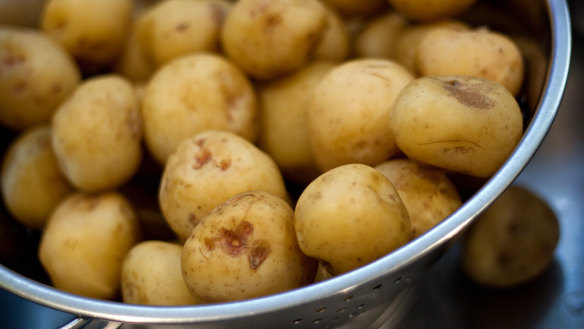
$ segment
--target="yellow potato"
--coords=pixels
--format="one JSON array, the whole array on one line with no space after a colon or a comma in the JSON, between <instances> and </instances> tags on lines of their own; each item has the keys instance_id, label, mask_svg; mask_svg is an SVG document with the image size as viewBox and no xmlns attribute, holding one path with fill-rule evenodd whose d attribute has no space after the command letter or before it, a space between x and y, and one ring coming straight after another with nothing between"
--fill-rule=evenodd
<instances>
[{"instance_id":1,"label":"yellow potato","mask_svg":"<svg viewBox=\"0 0 584 329\"><path fill-rule=\"evenodd\" d=\"M231 6L230 2L218 0L167 0L158 3L149 9L137 20L137 30L138 42L141 48L156 65L160 66L178 57L198 52L210 52L219 50L220 35L224 20Z\"/></svg>"},{"instance_id":2,"label":"yellow potato","mask_svg":"<svg viewBox=\"0 0 584 329\"><path fill-rule=\"evenodd\" d=\"M144 118L145 140L150 152L160 164L164 164L168 157L181 141L207 129L215 129L233 132L251 141L257 139L258 129L257 97L253 86L246 75L230 61L219 55L199 53L186 56L171 62L157 71L148 84L143 98L142 111Z\"/></svg>"},{"instance_id":3,"label":"yellow potato","mask_svg":"<svg viewBox=\"0 0 584 329\"><path fill-rule=\"evenodd\" d=\"M322 60L335 61L339 62L347 59L350 54L350 39L348 30L342 17L338 14L334 8L326 7L326 27L314 51L313 57L318 60Z\"/></svg>"},{"instance_id":4,"label":"yellow potato","mask_svg":"<svg viewBox=\"0 0 584 329\"><path fill-rule=\"evenodd\" d=\"M49 122L56 109L75 89L79 85L81 77L77 65L68 53L58 44L43 33L34 30L0 27L0 124L12 129L21 130L39 124Z\"/></svg>"},{"instance_id":5,"label":"yellow potato","mask_svg":"<svg viewBox=\"0 0 584 329\"><path fill-rule=\"evenodd\" d=\"M419 75L416 62L419 43L428 32L436 28L447 28L457 30L468 30L472 29L469 25L461 21L453 19L448 19L430 23L418 24L411 24L403 28L400 34L396 36L395 44L393 48L393 58L415 75Z\"/></svg>"},{"instance_id":6,"label":"yellow potato","mask_svg":"<svg viewBox=\"0 0 584 329\"><path fill-rule=\"evenodd\" d=\"M208 130L200 133L182 142L169 158L164 169L159 190L159 201L162 212L169 225L181 241L185 240L202 218L216 206L236 194L251 190L264 190L285 199L287 195L282 176L277 166L271 158L251 143L235 134L228 132Z\"/></svg>"},{"instance_id":7,"label":"yellow potato","mask_svg":"<svg viewBox=\"0 0 584 329\"><path fill-rule=\"evenodd\" d=\"M309 61L326 27L327 21L327 15L325 7L318 0L277 0L273 1L257 0L241 0L235 3L227 16L222 33L222 42L225 52L233 61L254 78L265 79L273 78L300 68Z\"/></svg>"},{"instance_id":8,"label":"yellow potato","mask_svg":"<svg viewBox=\"0 0 584 329\"><path fill-rule=\"evenodd\" d=\"M418 48L416 63L419 73L423 76L473 76L488 79L503 85L514 95L518 95L523 83L524 67L522 53L514 42L508 37L500 33L483 28L466 31L458 31L451 29L444 29L436 28L426 34L420 42Z\"/></svg>"},{"instance_id":9,"label":"yellow potato","mask_svg":"<svg viewBox=\"0 0 584 329\"><path fill-rule=\"evenodd\" d=\"M521 110L513 95L503 86L493 81L472 77L456 77L425 77L417 79L404 88L395 101L389 117L389 124L399 148L410 158L416 161L463 174L485 178L493 174L505 161L518 143L523 131L523 122Z\"/></svg>"},{"instance_id":10,"label":"yellow potato","mask_svg":"<svg viewBox=\"0 0 584 329\"><path fill-rule=\"evenodd\" d=\"M53 212L42 234L38 253L41 263L47 272L53 285L58 289L88 297L103 299L114 299L119 296L121 271L122 263L127 252L140 240L141 234L137 217L131 205L123 195L114 192L98 194L76 193L66 198Z\"/></svg>"},{"instance_id":11,"label":"yellow potato","mask_svg":"<svg viewBox=\"0 0 584 329\"><path fill-rule=\"evenodd\" d=\"M382 11L387 8L386 0L323 0L323 2L335 8L342 14L346 16L350 16L373 15L378 13Z\"/></svg>"},{"instance_id":12,"label":"yellow potato","mask_svg":"<svg viewBox=\"0 0 584 329\"><path fill-rule=\"evenodd\" d=\"M401 66L389 60L375 59L358 59L343 63L328 73L315 88L313 96L308 108L308 128L311 147L317 166L322 172L343 164L359 163L374 165L394 155L398 152L387 118L394 100L403 87L413 80L413 76Z\"/></svg>"},{"instance_id":13,"label":"yellow potato","mask_svg":"<svg viewBox=\"0 0 584 329\"><path fill-rule=\"evenodd\" d=\"M393 11L377 17L367 22L363 29L358 35L354 43L354 52L357 57L367 57L393 59L397 41L403 30L408 27L408 22Z\"/></svg>"},{"instance_id":14,"label":"yellow potato","mask_svg":"<svg viewBox=\"0 0 584 329\"><path fill-rule=\"evenodd\" d=\"M479 216L464 235L462 247L462 265L464 270L474 282L490 287L505 288L517 286L525 283L539 276L548 267L554 256L554 251L559 239L560 232L558 220L550 206L542 199L529 190L521 186L513 185L506 191L488 208Z\"/></svg>"},{"instance_id":15,"label":"yellow potato","mask_svg":"<svg viewBox=\"0 0 584 329\"><path fill-rule=\"evenodd\" d=\"M39 230L43 228L44 224L53 210L73 189L60 170L57 163L51 144L51 128L47 125L26 129L17 139L13 141L4 157L1 176L2 197L7 208L13 217L28 227Z\"/></svg>"},{"instance_id":16,"label":"yellow potato","mask_svg":"<svg viewBox=\"0 0 584 329\"><path fill-rule=\"evenodd\" d=\"M291 207L279 197L263 191L250 191L236 195L213 209L195 228L185 243L182 256L182 269L185 282L190 291L196 298L206 302L220 302L240 300L268 295L300 287L313 282L317 263L303 254L298 246L294 229L294 213Z\"/></svg>"},{"instance_id":17,"label":"yellow potato","mask_svg":"<svg viewBox=\"0 0 584 329\"><path fill-rule=\"evenodd\" d=\"M155 64L151 60L139 44L137 39L136 22L134 21L125 44L121 52L120 56L116 59L113 67L113 71L123 76L133 82L143 82L148 81L153 74L156 68Z\"/></svg>"},{"instance_id":18,"label":"yellow potato","mask_svg":"<svg viewBox=\"0 0 584 329\"><path fill-rule=\"evenodd\" d=\"M127 254L122 265L121 278L121 289L122 299L124 303L152 305L191 305L197 303L188 290L183 278L181 268L182 245L161 241L150 240L136 244Z\"/></svg>"},{"instance_id":19,"label":"yellow potato","mask_svg":"<svg viewBox=\"0 0 584 329\"><path fill-rule=\"evenodd\" d=\"M412 238L411 223L405 206L391 182L376 169L362 164L348 164L330 170L317 178L309 184L299 197L295 210L295 226L298 242L303 252L307 255L318 259L324 262L332 275L344 273L365 265L383 256L405 244Z\"/></svg>"},{"instance_id":20,"label":"yellow potato","mask_svg":"<svg viewBox=\"0 0 584 329\"><path fill-rule=\"evenodd\" d=\"M259 146L271 156L282 171L285 177L296 182L308 183L320 173L314 161L308 138L309 138L306 124L307 108L315 87L326 74L337 65L331 62L319 61L314 61L296 72L278 79L269 81L258 86L258 94L261 106L261 117Z\"/></svg>"},{"instance_id":21,"label":"yellow potato","mask_svg":"<svg viewBox=\"0 0 584 329\"><path fill-rule=\"evenodd\" d=\"M427 0L423 1L415 0L388 0L391 6L398 12L405 17L411 20L420 22L424 21L425 22L454 17L470 7L477 1L475 0Z\"/></svg>"},{"instance_id":22,"label":"yellow potato","mask_svg":"<svg viewBox=\"0 0 584 329\"><path fill-rule=\"evenodd\" d=\"M65 47L80 64L84 71L91 73L101 70L112 64L121 51L129 34L132 20L133 6L134 2L130 0L86 0L82 1L72 0L48 0L45 5L41 18L41 28Z\"/></svg>"},{"instance_id":23,"label":"yellow potato","mask_svg":"<svg viewBox=\"0 0 584 329\"><path fill-rule=\"evenodd\" d=\"M85 81L66 102L62 104L53 117L52 143L56 157L64 174L73 185L82 190L92 192L116 188L127 182L137 172L142 158L142 121L138 99L133 84L120 76L111 74L94 77Z\"/></svg>"},{"instance_id":24,"label":"yellow potato","mask_svg":"<svg viewBox=\"0 0 584 329\"><path fill-rule=\"evenodd\" d=\"M374 167L390 180L396 189L400 197L405 205L409 215L414 233L414 238L420 236L443 220L463 204L456 188L445 173L435 168L427 167L423 167L413 161L406 159L392 159L379 164Z\"/></svg>"}]
</instances>

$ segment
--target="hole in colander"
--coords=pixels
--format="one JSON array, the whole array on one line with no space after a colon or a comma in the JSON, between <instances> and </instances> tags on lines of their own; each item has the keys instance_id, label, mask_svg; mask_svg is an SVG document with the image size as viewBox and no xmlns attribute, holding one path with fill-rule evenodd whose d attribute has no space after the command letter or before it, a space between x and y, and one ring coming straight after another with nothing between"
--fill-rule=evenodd
<instances>
[{"instance_id":1,"label":"hole in colander","mask_svg":"<svg viewBox=\"0 0 584 329\"><path fill-rule=\"evenodd\" d=\"M402 277L400 277L396 278L393 282L395 285L396 283L396 285L401 283L402 279Z\"/></svg>"},{"instance_id":2,"label":"hole in colander","mask_svg":"<svg viewBox=\"0 0 584 329\"><path fill-rule=\"evenodd\" d=\"M327 308L326 307L322 307L316 310L317 313L321 313L325 311L326 311Z\"/></svg>"},{"instance_id":3,"label":"hole in colander","mask_svg":"<svg viewBox=\"0 0 584 329\"><path fill-rule=\"evenodd\" d=\"M364 308L364 304L360 304L355 308L358 310L362 310Z\"/></svg>"},{"instance_id":4,"label":"hole in colander","mask_svg":"<svg viewBox=\"0 0 584 329\"><path fill-rule=\"evenodd\" d=\"M343 307L339 309L338 308L337 313L341 313L346 311L346 307Z\"/></svg>"},{"instance_id":5,"label":"hole in colander","mask_svg":"<svg viewBox=\"0 0 584 329\"><path fill-rule=\"evenodd\" d=\"M303 321L303 319L302 318L296 319L291 322L296 325L297 324L301 324Z\"/></svg>"},{"instance_id":6,"label":"hole in colander","mask_svg":"<svg viewBox=\"0 0 584 329\"><path fill-rule=\"evenodd\" d=\"M349 319L351 319L355 317L356 315L354 313L350 313L348 316Z\"/></svg>"},{"instance_id":7,"label":"hole in colander","mask_svg":"<svg viewBox=\"0 0 584 329\"><path fill-rule=\"evenodd\" d=\"M347 302L348 301L349 301L354 297L352 296L348 296L344 298L343 301Z\"/></svg>"},{"instance_id":8,"label":"hole in colander","mask_svg":"<svg viewBox=\"0 0 584 329\"><path fill-rule=\"evenodd\" d=\"M314 324L318 324L323 320L319 318L314 320L311 322Z\"/></svg>"},{"instance_id":9,"label":"hole in colander","mask_svg":"<svg viewBox=\"0 0 584 329\"><path fill-rule=\"evenodd\" d=\"M332 317L331 322L335 322L340 320L340 316L339 318L338 316L333 318Z\"/></svg>"},{"instance_id":10,"label":"hole in colander","mask_svg":"<svg viewBox=\"0 0 584 329\"><path fill-rule=\"evenodd\" d=\"M380 289L383 285L381 282L380 284L379 284L372 288L374 289L371 290L375 291Z\"/></svg>"}]
</instances>

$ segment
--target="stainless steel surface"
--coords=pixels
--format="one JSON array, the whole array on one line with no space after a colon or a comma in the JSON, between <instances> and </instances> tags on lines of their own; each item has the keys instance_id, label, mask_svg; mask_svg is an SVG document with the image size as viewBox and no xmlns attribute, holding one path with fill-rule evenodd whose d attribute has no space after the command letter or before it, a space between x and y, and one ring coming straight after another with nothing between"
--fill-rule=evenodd
<instances>
[{"instance_id":1,"label":"stainless steel surface","mask_svg":"<svg viewBox=\"0 0 584 329\"><path fill-rule=\"evenodd\" d=\"M0 265L0 284L10 292L0 289L0 326L8 328L52 328L70 322L74 316L26 301L38 302L71 313L93 318L129 322L121 328L148 328L140 323L162 323L156 327L174 328L196 321L200 328L261 328L351 327L365 328L372 324L376 327L390 328L399 325L409 328L436 326L452 328L478 328L489 323L494 324L496 328L517 328L523 325L520 321L498 325L496 321L501 315L515 314L508 308L496 310L484 306L489 299L494 306L502 303L495 301L496 294L473 287L460 274L457 267L456 246L450 249L431 270L427 271L446 250L446 245L483 209L490 204L521 171L539 145L555 115L564 85L569 57L570 31L567 9L564 1L552 0L548 2L554 18L552 22L557 38L552 45L552 69L547 81L547 90L533 123L529 126L520 148L506 165L458 211L446 221L424 236L379 261L350 273L303 289L269 297L237 303L194 307L146 307L99 301L70 295L34 282ZM574 248L570 239L573 235L563 233L558 252L558 258L550 273L559 267L563 275L556 279L559 288L571 282L569 293L578 301L576 282L582 278L582 268L571 270L570 260L576 252L582 257L582 249ZM583 215L575 212L578 202L570 198L580 196L575 193L561 193L564 203L552 203L555 209L564 209L562 216L562 232L573 230L572 225L566 229L566 221L577 222L582 217L566 217L568 213L575 216ZM107 321L90 321L84 328L102 328L107 324L118 325ZM558 183L554 178L555 174L544 168L536 175ZM577 133L564 128L555 128L555 134L570 134L582 139ZM577 181L575 176L566 183L554 185L566 189ZM538 186L555 196L548 188L553 185L546 182ZM524 173L529 173L539 162L534 160ZM535 9L532 1L516 1ZM565 166L578 164L575 158L565 162ZM556 153L568 146L551 146ZM531 297L524 306L534 305ZM544 32L539 40L545 42L546 37ZM576 129L573 119L567 121ZM406 315L405 311L410 305L412 310ZM572 309L578 310L579 305L573 304ZM568 275L578 275L567 281ZM565 176L569 170L563 169Z\"/></svg>"}]
</instances>

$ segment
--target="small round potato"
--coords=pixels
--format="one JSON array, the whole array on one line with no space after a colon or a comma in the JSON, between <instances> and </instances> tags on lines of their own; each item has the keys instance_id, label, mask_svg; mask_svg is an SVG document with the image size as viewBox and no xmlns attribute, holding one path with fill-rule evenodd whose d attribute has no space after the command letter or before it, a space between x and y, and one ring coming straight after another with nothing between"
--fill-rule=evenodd
<instances>
[{"instance_id":1,"label":"small round potato","mask_svg":"<svg viewBox=\"0 0 584 329\"><path fill-rule=\"evenodd\" d=\"M321 80L314 91L313 96L308 108L308 128L311 147L317 166L322 172L340 165L351 163L359 163L374 165L396 154L398 150L388 124L387 118L395 98L404 86L413 80L413 76L401 66L389 60L379 59L358 59L345 62L332 70Z\"/></svg>"},{"instance_id":2,"label":"small round potato","mask_svg":"<svg viewBox=\"0 0 584 329\"><path fill-rule=\"evenodd\" d=\"M523 122L521 110L515 98L504 86L489 80L473 77L453 77L425 77L417 79L404 88L395 101L389 117L389 123L398 147L410 158L416 161L463 174L485 178L493 174L504 162L518 143L523 131Z\"/></svg>"},{"instance_id":3,"label":"small round potato","mask_svg":"<svg viewBox=\"0 0 584 329\"><path fill-rule=\"evenodd\" d=\"M419 75L417 64L417 56L419 43L428 32L436 28L447 28L457 30L469 30L472 28L462 21L451 19L434 22L421 24L410 24L404 27L396 37L394 46L393 47L393 59L402 65L415 75Z\"/></svg>"},{"instance_id":4,"label":"small round potato","mask_svg":"<svg viewBox=\"0 0 584 329\"><path fill-rule=\"evenodd\" d=\"M134 2L130 0L86 0L82 1L72 0L48 0L45 5L41 18L41 28L65 47L79 63L84 72L90 72L98 71L112 64L122 50L130 31Z\"/></svg>"},{"instance_id":5,"label":"small round potato","mask_svg":"<svg viewBox=\"0 0 584 329\"><path fill-rule=\"evenodd\" d=\"M507 288L516 286L532 280L543 272L549 265L554 255L554 251L559 239L560 232L558 220L553 211L545 201L529 190L514 184L507 190L488 208L479 216L464 235L462 247L462 266L471 279L481 285L498 288Z\"/></svg>"},{"instance_id":6,"label":"small round potato","mask_svg":"<svg viewBox=\"0 0 584 329\"><path fill-rule=\"evenodd\" d=\"M340 12L343 16L359 16L366 15L364 16L374 15L388 8L386 0L321 0L325 3L331 6Z\"/></svg>"},{"instance_id":7,"label":"small round potato","mask_svg":"<svg viewBox=\"0 0 584 329\"><path fill-rule=\"evenodd\" d=\"M313 55L315 59L320 60L334 61L339 62L345 60L350 54L350 41L349 32L342 17L332 8L326 6L326 27L316 48Z\"/></svg>"},{"instance_id":8,"label":"small round potato","mask_svg":"<svg viewBox=\"0 0 584 329\"><path fill-rule=\"evenodd\" d=\"M282 176L277 166L271 158L250 142L235 134L228 132L209 130L200 133L183 141L169 158L164 169L159 190L159 201L162 212L169 225L182 241L186 240L195 226L200 222L202 218L216 206L236 194L251 190L261 190L269 192L287 200L287 193Z\"/></svg>"},{"instance_id":9,"label":"small round potato","mask_svg":"<svg viewBox=\"0 0 584 329\"><path fill-rule=\"evenodd\" d=\"M249 74L255 78L264 79L274 78L302 67L310 60L326 27L327 15L325 7L317 0L278 0L274 1L256 0L240 0L234 4L225 21L222 37L222 43L226 54Z\"/></svg>"},{"instance_id":10,"label":"small round potato","mask_svg":"<svg viewBox=\"0 0 584 329\"><path fill-rule=\"evenodd\" d=\"M126 303L150 305L191 305L197 303L187 288L182 275L181 267L182 245L163 241L150 240L142 242L134 246L127 254L122 265L121 280L122 301Z\"/></svg>"},{"instance_id":11,"label":"small round potato","mask_svg":"<svg viewBox=\"0 0 584 329\"><path fill-rule=\"evenodd\" d=\"M235 195L213 209L195 228L184 244L182 258L182 268L184 280L192 295L205 302L219 302L232 301L264 296L297 288L313 282L316 271L317 263L303 254L299 248L294 229L294 213L290 205L279 197L265 191L250 191Z\"/></svg>"},{"instance_id":12,"label":"small round potato","mask_svg":"<svg viewBox=\"0 0 584 329\"><path fill-rule=\"evenodd\" d=\"M133 84L120 76L111 74L98 76L86 80L64 104L58 109L53 118L52 140L53 148L61 169L70 182L79 189L92 192L116 188L128 181L138 170L142 157L142 121L138 99Z\"/></svg>"},{"instance_id":13,"label":"small round potato","mask_svg":"<svg viewBox=\"0 0 584 329\"><path fill-rule=\"evenodd\" d=\"M408 27L408 22L396 13L392 11L368 21L361 32L358 35L354 43L354 52L357 57L383 58L392 59L394 55L397 39L401 35L403 30Z\"/></svg>"},{"instance_id":14,"label":"small round potato","mask_svg":"<svg viewBox=\"0 0 584 329\"><path fill-rule=\"evenodd\" d=\"M257 139L258 129L257 97L253 87L247 76L231 62L219 55L201 53L188 55L175 60L161 68L151 79L146 89L143 100L142 111L144 118L145 140L150 152L160 164L164 164L169 156L181 141L207 129L214 129L231 131L251 141Z\"/></svg>"},{"instance_id":15,"label":"small round potato","mask_svg":"<svg viewBox=\"0 0 584 329\"><path fill-rule=\"evenodd\" d=\"M120 55L116 60L113 66L113 71L123 76L129 80L136 83L142 83L148 81L155 71L156 67L150 58L146 54L139 44L137 39L136 24L135 21L130 32L128 38Z\"/></svg>"},{"instance_id":16,"label":"small round potato","mask_svg":"<svg viewBox=\"0 0 584 329\"><path fill-rule=\"evenodd\" d=\"M299 246L305 254L325 262L331 274L336 275L350 271L373 261L409 242L412 237L411 223L405 206L391 182L377 170L369 166L360 164L348 164L330 170L320 176L307 186L300 196L295 209L295 227Z\"/></svg>"},{"instance_id":17,"label":"small round potato","mask_svg":"<svg viewBox=\"0 0 584 329\"><path fill-rule=\"evenodd\" d=\"M158 3L149 9L138 19L137 27L138 42L141 48L158 67L178 57L198 52L209 52L218 51L221 31L224 20L231 6L230 2L218 0L201 0L197 1L187 0L166 0Z\"/></svg>"},{"instance_id":18,"label":"small round potato","mask_svg":"<svg viewBox=\"0 0 584 329\"><path fill-rule=\"evenodd\" d=\"M47 272L53 285L58 289L88 297L103 299L116 299L119 295L122 263L126 254L141 238L141 232L136 214L128 200L121 194L114 192L99 194L76 193L68 197L55 209L47 223L42 235L39 248L39 256L41 263Z\"/></svg>"},{"instance_id":19,"label":"small round potato","mask_svg":"<svg viewBox=\"0 0 584 329\"><path fill-rule=\"evenodd\" d=\"M51 128L47 125L27 129L15 140L11 144L4 158L1 175L2 195L6 206L13 217L28 227L39 230L41 229L53 210L73 189L59 168L51 144Z\"/></svg>"},{"instance_id":20,"label":"small round potato","mask_svg":"<svg viewBox=\"0 0 584 329\"><path fill-rule=\"evenodd\" d=\"M0 27L0 124L15 130L21 130L37 124L48 123L57 108L75 89L79 85L81 76L77 65L68 53L58 44L43 33L32 30L4 27Z\"/></svg>"},{"instance_id":21,"label":"small round potato","mask_svg":"<svg viewBox=\"0 0 584 329\"><path fill-rule=\"evenodd\" d=\"M444 172L432 167L423 167L413 161L406 159L391 159L374 167L390 180L396 189L400 197L405 205L409 215L415 237L420 236L440 222L462 205L461 199L456 188Z\"/></svg>"},{"instance_id":22,"label":"small round potato","mask_svg":"<svg viewBox=\"0 0 584 329\"><path fill-rule=\"evenodd\" d=\"M421 22L425 22L454 17L467 9L477 1L475 0L427 0L423 1L415 0L387 0L393 8L402 15L410 20Z\"/></svg>"},{"instance_id":23,"label":"small round potato","mask_svg":"<svg viewBox=\"0 0 584 329\"><path fill-rule=\"evenodd\" d=\"M310 146L306 123L307 109L315 87L326 74L337 65L331 62L314 61L298 71L289 75L259 85L258 94L261 106L261 117L259 146L271 156L282 171L285 177L295 182L308 183L318 176L319 172L314 161Z\"/></svg>"},{"instance_id":24,"label":"small round potato","mask_svg":"<svg viewBox=\"0 0 584 329\"><path fill-rule=\"evenodd\" d=\"M522 87L524 71L523 56L517 45L508 37L500 33L483 28L466 31L459 31L451 29L436 28L426 34L419 43L416 62L417 69L422 76L473 76L488 79L504 85L513 95L517 95Z\"/></svg>"}]
</instances>

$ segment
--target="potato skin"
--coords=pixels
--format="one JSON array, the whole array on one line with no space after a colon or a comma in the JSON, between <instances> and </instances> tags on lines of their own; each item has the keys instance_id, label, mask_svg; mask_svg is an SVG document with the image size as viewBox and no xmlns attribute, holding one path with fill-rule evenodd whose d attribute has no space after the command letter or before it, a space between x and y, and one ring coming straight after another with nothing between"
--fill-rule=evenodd
<instances>
[{"instance_id":1,"label":"potato skin","mask_svg":"<svg viewBox=\"0 0 584 329\"><path fill-rule=\"evenodd\" d=\"M382 59L357 59L342 63L327 74L316 87L308 109L308 128L310 145L318 168L323 172L340 165L351 163L359 163L374 165L396 154L398 150L387 120L392 105L396 97L403 87L413 80L413 76L397 63Z\"/></svg>"},{"instance_id":2,"label":"potato skin","mask_svg":"<svg viewBox=\"0 0 584 329\"><path fill-rule=\"evenodd\" d=\"M323 0L323 2L334 8L339 11L342 15L347 16L373 15L383 11L388 7L385 0Z\"/></svg>"},{"instance_id":3,"label":"potato skin","mask_svg":"<svg viewBox=\"0 0 584 329\"><path fill-rule=\"evenodd\" d=\"M383 15L374 18L367 22L362 31L359 32L354 42L354 52L357 57L382 58L393 59L398 38L409 25L405 19L394 12L391 11Z\"/></svg>"},{"instance_id":4,"label":"potato skin","mask_svg":"<svg viewBox=\"0 0 584 329\"><path fill-rule=\"evenodd\" d=\"M503 289L518 286L536 278L548 267L554 256L554 251L559 239L560 233L559 223L554 212L544 200L526 188L516 185L512 185L488 208L476 219L463 237L461 260L463 269L470 279L479 284L484 286Z\"/></svg>"},{"instance_id":5,"label":"potato skin","mask_svg":"<svg viewBox=\"0 0 584 329\"><path fill-rule=\"evenodd\" d=\"M53 130L52 139L55 155L64 174L73 185L82 190L92 192L116 188L128 181L137 171L142 159L142 122L137 95L132 84L120 75L103 75L86 80L64 104L56 112L52 121Z\"/></svg>"},{"instance_id":6,"label":"potato skin","mask_svg":"<svg viewBox=\"0 0 584 329\"><path fill-rule=\"evenodd\" d=\"M168 160L163 173L159 190L159 201L162 212L168 224L177 235L182 242L188 237L193 229L202 219L209 212L216 206L236 194L251 190L264 190L287 200L287 193L282 176L277 166L269 156L248 141L232 133L220 131L208 130L200 133L182 142Z\"/></svg>"},{"instance_id":7,"label":"potato skin","mask_svg":"<svg viewBox=\"0 0 584 329\"><path fill-rule=\"evenodd\" d=\"M518 143L523 131L522 113L517 102L513 96L504 86L488 80L472 77L423 77L417 79L404 88L396 100L390 114L389 123L398 146L410 159L451 171L482 178L489 177L501 166Z\"/></svg>"},{"instance_id":8,"label":"potato skin","mask_svg":"<svg viewBox=\"0 0 584 329\"><path fill-rule=\"evenodd\" d=\"M82 1L70 0L48 0L41 15L41 29L50 35L67 49L70 54L78 61L83 71L90 74L101 70L112 64L121 52L131 27L133 8L133 0L86 0Z\"/></svg>"},{"instance_id":9,"label":"potato skin","mask_svg":"<svg viewBox=\"0 0 584 329\"><path fill-rule=\"evenodd\" d=\"M414 233L414 237L418 237L430 229L443 220L463 204L456 188L444 172L432 167L423 167L409 159L401 158L384 161L374 167L391 181L405 205L409 215Z\"/></svg>"},{"instance_id":10,"label":"potato skin","mask_svg":"<svg viewBox=\"0 0 584 329\"><path fill-rule=\"evenodd\" d=\"M300 247L305 254L326 262L332 276L344 273L365 265L383 256L410 241L412 234L411 223L405 206L390 181L378 171L369 166L361 164L349 164L337 167L324 173L307 186L300 196L295 208L295 230Z\"/></svg>"},{"instance_id":11,"label":"potato skin","mask_svg":"<svg viewBox=\"0 0 584 329\"><path fill-rule=\"evenodd\" d=\"M307 124L307 116L308 106L314 89L325 75L337 65L332 62L324 61L314 61L297 71L278 79L268 81L258 85L257 89L261 107L261 118L259 142L260 147L272 157L286 178L296 182L308 183L320 173L315 163L310 146Z\"/></svg>"},{"instance_id":12,"label":"potato skin","mask_svg":"<svg viewBox=\"0 0 584 329\"><path fill-rule=\"evenodd\" d=\"M114 299L119 296L121 267L126 254L141 238L139 223L136 214L128 200L121 194L114 192L99 194L88 194L79 192L69 196L58 206L52 214L42 234L38 253L41 263L48 273L53 285L58 289L88 297L103 299Z\"/></svg>"},{"instance_id":13,"label":"potato skin","mask_svg":"<svg viewBox=\"0 0 584 329\"><path fill-rule=\"evenodd\" d=\"M62 173L59 167L51 145L51 127L46 125L26 129L18 138L11 143L3 161L1 176L2 197L8 210L14 218L26 226L38 230L42 229L46 221L55 207L68 195L73 192L73 188Z\"/></svg>"},{"instance_id":14,"label":"potato skin","mask_svg":"<svg viewBox=\"0 0 584 329\"><path fill-rule=\"evenodd\" d=\"M38 124L48 123L61 102L68 98L80 83L81 77L79 69L71 57L60 45L43 33L38 31L20 28L0 27L0 81L0 124L14 130L22 130Z\"/></svg>"},{"instance_id":15,"label":"potato skin","mask_svg":"<svg viewBox=\"0 0 584 329\"><path fill-rule=\"evenodd\" d=\"M256 141L258 129L257 97L253 86L247 76L229 60L219 55L207 53L200 53L182 57L160 68L150 81L145 91L142 108L144 118L145 140L150 152L160 164L164 164L171 153L183 140L207 129L214 129L234 132L251 141Z\"/></svg>"},{"instance_id":16,"label":"potato skin","mask_svg":"<svg viewBox=\"0 0 584 329\"><path fill-rule=\"evenodd\" d=\"M508 37L500 33L483 28L468 31L451 29L435 28L430 31L423 37L418 46L416 63L419 73L423 76L473 76L488 79L502 84L514 95L518 95L523 84L524 66L522 53L516 44Z\"/></svg>"},{"instance_id":17,"label":"potato skin","mask_svg":"<svg viewBox=\"0 0 584 329\"><path fill-rule=\"evenodd\" d=\"M122 299L124 303L151 305L191 305L198 304L188 290L182 277L181 260L183 245L162 241L151 240L136 244L127 254L122 265L121 282Z\"/></svg>"},{"instance_id":18,"label":"potato skin","mask_svg":"<svg viewBox=\"0 0 584 329\"><path fill-rule=\"evenodd\" d=\"M280 0L276 1L254 0L240 0L233 5L226 19L222 34L222 42L225 53L246 72L254 78L263 79L269 79L288 73L301 67L307 63L311 57L326 26L326 11L323 5L317 0Z\"/></svg>"},{"instance_id":19,"label":"potato skin","mask_svg":"<svg viewBox=\"0 0 584 329\"><path fill-rule=\"evenodd\" d=\"M207 302L217 302L232 301L263 296L297 288L312 282L316 272L316 262L303 254L298 246L294 229L294 214L292 208L279 197L263 191L250 191L236 195L213 209L195 228L184 245L182 257L183 277L190 291L197 298Z\"/></svg>"}]
</instances>

